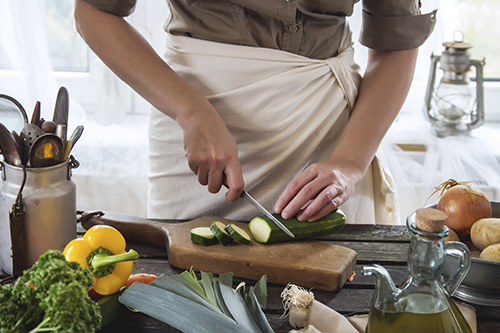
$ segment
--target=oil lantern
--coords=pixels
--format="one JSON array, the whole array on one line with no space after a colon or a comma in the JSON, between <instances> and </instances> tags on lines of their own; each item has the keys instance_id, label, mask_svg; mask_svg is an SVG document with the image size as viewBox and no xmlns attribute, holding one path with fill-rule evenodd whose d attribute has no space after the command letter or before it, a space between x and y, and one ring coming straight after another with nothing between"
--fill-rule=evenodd
<instances>
[{"instance_id":1,"label":"oil lantern","mask_svg":"<svg viewBox=\"0 0 500 333\"><path fill-rule=\"evenodd\" d=\"M425 116L431 122L433 131L439 137L444 137L452 135L469 135L471 130L480 127L484 122L483 67L486 61L470 59L469 49L473 46L464 42L463 33L460 40L442 43L445 48L441 55L431 55L431 66L425 98ZM443 74L439 84L435 90L436 71L439 62ZM475 89L468 76L472 66L476 68Z\"/></svg>"}]
</instances>

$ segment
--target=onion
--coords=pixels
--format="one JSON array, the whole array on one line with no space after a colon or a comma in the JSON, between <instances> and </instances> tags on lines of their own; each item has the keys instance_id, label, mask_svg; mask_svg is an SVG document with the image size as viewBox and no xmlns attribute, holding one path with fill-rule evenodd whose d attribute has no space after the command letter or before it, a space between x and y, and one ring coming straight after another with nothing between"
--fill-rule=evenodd
<instances>
[{"instance_id":1,"label":"onion","mask_svg":"<svg viewBox=\"0 0 500 333\"><path fill-rule=\"evenodd\" d=\"M455 180L451 179L436 188L436 192L442 190L437 206L437 209L445 212L448 216L446 223L448 227L456 232L460 236L465 236L470 233L470 229L475 222L482 218L492 218L492 209L491 204L486 194L476 187L472 186L467 182L458 182Z\"/></svg>"}]
</instances>

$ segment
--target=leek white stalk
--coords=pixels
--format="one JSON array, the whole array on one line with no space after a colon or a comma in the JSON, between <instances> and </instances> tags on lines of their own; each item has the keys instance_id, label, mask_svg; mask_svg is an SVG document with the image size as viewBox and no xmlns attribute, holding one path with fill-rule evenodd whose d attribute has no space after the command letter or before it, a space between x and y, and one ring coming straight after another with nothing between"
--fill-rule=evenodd
<instances>
[{"instance_id":1,"label":"leek white stalk","mask_svg":"<svg viewBox=\"0 0 500 333\"><path fill-rule=\"evenodd\" d=\"M314 301L314 294L302 287L292 284L288 284L283 291L281 295L283 302L283 306L285 311L283 317L289 316L289 323L295 328L299 328L306 327L309 321L311 308Z\"/></svg>"}]
</instances>

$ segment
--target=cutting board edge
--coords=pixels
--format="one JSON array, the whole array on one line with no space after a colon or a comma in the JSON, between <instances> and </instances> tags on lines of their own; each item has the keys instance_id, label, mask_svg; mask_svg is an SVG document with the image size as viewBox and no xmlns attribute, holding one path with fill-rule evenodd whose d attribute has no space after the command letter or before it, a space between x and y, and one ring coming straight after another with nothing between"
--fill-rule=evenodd
<instances>
[{"instance_id":1,"label":"cutting board edge","mask_svg":"<svg viewBox=\"0 0 500 333\"><path fill-rule=\"evenodd\" d=\"M341 289L355 270L357 255L354 250L348 249L351 250L350 255L347 259L342 268L335 272L320 268L309 270L309 275L300 274L306 269L294 267L288 267L278 272L272 273L275 268L272 262L255 265L232 261L226 261L228 268L214 266L209 260L198 260L201 258L193 255L193 260L189 260L191 257L183 255L180 260L175 255L169 256L169 263L174 267L182 269L192 269L196 271L203 271L218 274L227 273L231 272L236 277L258 281L265 274L269 283L284 285L292 283L305 288L312 288L327 291L337 291ZM327 284L323 281L328 278Z\"/></svg>"}]
</instances>

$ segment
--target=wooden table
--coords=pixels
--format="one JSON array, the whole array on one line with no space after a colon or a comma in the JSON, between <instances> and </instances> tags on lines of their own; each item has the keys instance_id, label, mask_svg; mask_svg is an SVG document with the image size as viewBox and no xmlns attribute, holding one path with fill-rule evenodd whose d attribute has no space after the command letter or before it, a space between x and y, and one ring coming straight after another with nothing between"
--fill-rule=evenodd
<instances>
[{"instance_id":1,"label":"wooden table","mask_svg":"<svg viewBox=\"0 0 500 333\"><path fill-rule=\"evenodd\" d=\"M370 276L363 276L362 269L363 265L381 264L389 271L396 285L402 283L409 273L406 264L410 236L405 226L386 226L346 225L341 231L330 236L319 239L353 249L358 253L355 279L351 282L347 282L339 292L329 292L314 290L315 299L345 315L362 314L368 313L374 290L374 278ZM127 245L138 251L142 257L134 265L134 273L146 272L158 275L164 274L171 275L178 274L184 271L170 266L165 249L145 244L137 244L131 243ZM159 332L166 333L179 331L157 320L142 314L131 312L124 309L121 317L109 327L104 328L100 332ZM283 311L280 294L285 286L268 283L268 300L265 312L275 332L287 332L292 328L288 323L288 318L281 318ZM500 332L500 307L489 307L473 305L476 309L478 324L478 333L495 332ZM246 280L247 285L253 285L255 281ZM239 283L241 279L235 279L235 284ZM80 234L85 230L79 229ZM3 274L0 270L0 279Z\"/></svg>"}]
</instances>

